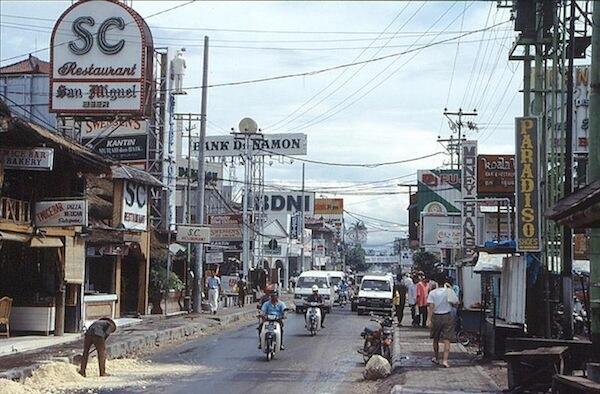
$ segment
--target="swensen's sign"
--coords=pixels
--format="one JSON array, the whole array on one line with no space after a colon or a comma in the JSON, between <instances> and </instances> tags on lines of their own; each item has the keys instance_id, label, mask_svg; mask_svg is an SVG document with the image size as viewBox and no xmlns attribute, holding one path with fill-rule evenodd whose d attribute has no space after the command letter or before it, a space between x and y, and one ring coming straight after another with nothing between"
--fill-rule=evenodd
<instances>
[{"instance_id":1,"label":"swensen's sign","mask_svg":"<svg viewBox=\"0 0 600 394\"><path fill-rule=\"evenodd\" d=\"M121 222L124 228L129 229L145 231L147 229L148 213L148 193L147 186L135 182L127 181L123 181L123 192L122 209Z\"/></svg>"},{"instance_id":2,"label":"swensen's sign","mask_svg":"<svg viewBox=\"0 0 600 394\"><path fill-rule=\"evenodd\" d=\"M89 0L77 2L65 11L60 17L54 27L51 38L50 111L64 114L108 114L112 113L145 114L147 105L147 89L150 85L152 70L153 46L150 30L139 14L122 2L110 0Z\"/></svg>"},{"instance_id":3,"label":"swensen's sign","mask_svg":"<svg viewBox=\"0 0 600 394\"><path fill-rule=\"evenodd\" d=\"M55 200L53 201L43 201L35 203L35 214L34 218L36 226L40 227L71 226L87 226L87 200Z\"/></svg>"},{"instance_id":4,"label":"swensen's sign","mask_svg":"<svg viewBox=\"0 0 600 394\"><path fill-rule=\"evenodd\" d=\"M34 171L52 171L53 167L54 152L54 148L24 148L22 149L0 149L0 158L3 162L5 169L29 170Z\"/></svg>"},{"instance_id":5,"label":"swensen's sign","mask_svg":"<svg viewBox=\"0 0 600 394\"><path fill-rule=\"evenodd\" d=\"M535 117L521 117L516 119L516 165L515 172L516 194L516 249L520 252L536 252L541 250L540 199L540 191L539 184L540 180L539 157L539 119Z\"/></svg>"}]
</instances>

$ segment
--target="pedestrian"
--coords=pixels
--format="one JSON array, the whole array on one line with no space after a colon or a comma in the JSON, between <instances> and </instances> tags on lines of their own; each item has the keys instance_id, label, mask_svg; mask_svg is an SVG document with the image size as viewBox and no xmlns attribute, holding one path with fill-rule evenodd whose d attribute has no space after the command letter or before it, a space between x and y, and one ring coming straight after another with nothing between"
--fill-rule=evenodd
<instances>
[{"instance_id":1,"label":"pedestrian","mask_svg":"<svg viewBox=\"0 0 600 394\"><path fill-rule=\"evenodd\" d=\"M106 318L101 318L90 325L86 331L84 337L84 346L79 373L84 377L86 377L86 370L91 346L93 345L97 351L99 367L99 372L100 376L109 376L106 372L106 340L109 336L111 334L116 331L116 324L112 319L105 317Z\"/></svg>"},{"instance_id":2,"label":"pedestrian","mask_svg":"<svg viewBox=\"0 0 600 394\"><path fill-rule=\"evenodd\" d=\"M427 299L429 291L428 281L422 273L419 278L419 281L416 286L416 301L419 311L419 325L422 327L426 327L427 313Z\"/></svg>"},{"instance_id":3,"label":"pedestrian","mask_svg":"<svg viewBox=\"0 0 600 394\"><path fill-rule=\"evenodd\" d=\"M238 298L238 307L244 308L245 304L245 300L247 289L247 282L245 278L243 273L239 273L239 278L236 284L237 288Z\"/></svg>"},{"instance_id":4,"label":"pedestrian","mask_svg":"<svg viewBox=\"0 0 600 394\"><path fill-rule=\"evenodd\" d=\"M458 305L458 298L449 284L449 288L445 286L437 287L437 283L432 283L432 290L428 295L427 300L429 307L428 313L427 326L431 329L430 336L433 340L433 348L434 356L431 360L434 364L449 368L448 360L450 349L450 342L453 337L454 331L454 321L451 315L451 311L452 305ZM439 361L439 343L442 340L444 345L442 362Z\"/></svg>"},{"instance_id":5,"label":"pedestrian","mask_svg":"<svg viewBox=\"0 0 600 394\"><path fill-rule=\"evenodd\" d=\"M211 314L216 315L218 308L219 300L219 296L221 288L221 282L220 278L216 276L216 271L213 271L211 275L207 280L208 294L208 298Z\"/></svg>"},{"instance_id":6,"label":"pedestrian","mask_svg":"<svg viewBox=\"0 0 600 394\"><path fill-rule=\"evenodd\" d=\"M397 279L395 284L396 288L394 292L394 295L398 294L398 298L396 306L396 316L398 320L398 327L402 327L402 322L406 300L407 290L406 284L402 275L398 274L396 279Z\"/></svg>"},{"instance_id":7,"label":"pedestrian","mask_svg":"<svg viewBox=\"0 0 600 394\"><path fill-rule=\"evenodd\" d=\"M417 316L416 297L416 283L417 281L415 276L408 276L406 281L407 285L407 301L409 306L411 310L412 326L418 326Z\"/></svg>"}]
</instances>

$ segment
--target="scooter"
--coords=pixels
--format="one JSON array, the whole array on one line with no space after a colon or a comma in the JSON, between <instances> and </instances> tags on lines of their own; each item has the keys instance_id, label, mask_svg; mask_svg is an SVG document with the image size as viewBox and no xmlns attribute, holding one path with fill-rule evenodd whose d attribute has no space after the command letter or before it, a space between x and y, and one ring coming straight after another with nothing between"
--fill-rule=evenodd
<instances>
[{"instance_id":1,"label":"scooter","mask_svg":"<svg viewBox=\"0 0 600 394\"><path fill-rule=\"evenodd\" d=\"M305 318L305 326L312 336L315 336L320 329L321 325L321 310L320 308L321 304L317 302L308 302L307 305L307 310Z\"/></svg>"},{"instance_id":2,"label":"scooter","mask_svg":"<svg viewBox=\"0 0 600 394\"><path fill-rule=\"evenodd\" d=\"M358 350L359 354L363 355L363 359L365 363L375 354L382 356L392 363L392 353L391 348L393 341L393 320L388 316L382 318L372 317L370 320L379 324L380 328L374 330L366 326L360 336L364 339L363 348Z\"/></svg>"},{"instance_id":3,"label":"scooter","mask_svg":"<svg viewBox=\"0 0 600 394\"><path fill-rule=\"evenodd\" d=\"M263 323L260 335L261 347L266 356L267 361L272 360L276 353L280 350L282 333L281 328L280 317L273 314L271 314L266 316L264 323Z\"/></svg>"}]
</instances>

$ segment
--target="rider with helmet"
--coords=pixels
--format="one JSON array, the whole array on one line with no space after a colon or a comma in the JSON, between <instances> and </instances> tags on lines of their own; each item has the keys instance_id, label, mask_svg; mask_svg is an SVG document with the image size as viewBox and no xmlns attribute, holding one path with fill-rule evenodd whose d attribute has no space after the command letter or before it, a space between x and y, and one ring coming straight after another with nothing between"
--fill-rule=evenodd
<instances>
[{"instance_id":1,"label":"rider with helmet","mask_svg":"<svg viewBox=\"0 0 600 394\"><path fill-rule=\"evenodd\" d=\"M274 315L278 316L278 320L281 328L281 344L280 349L284 351L283 338L283 321L285 313L286 307L285 303L278 300L279 293L277 290L273 290L270 294L270 300L264 303L261 308L261 322L258 329L259 335L259 349L261 348L260 339L260 334L263 325L268 315Z\"/></svg>"},{"instance_id":2,"label":"rider with helmet","mask_svg":"<svg viewBox=\"0 0 600 394\"><path fill-rule=\"evenodd\" d=\"M312 294L307 297L306 302L308 303L315 302L320 304L319 307L321 311L321 327L324 328L325 312L325 310L323 306L324 301L323 298L318 292L319 289L317 285L313 285L312 288ZM308 311L304 314L306 319L306 314Z\"/></svg>"}]
</instances>

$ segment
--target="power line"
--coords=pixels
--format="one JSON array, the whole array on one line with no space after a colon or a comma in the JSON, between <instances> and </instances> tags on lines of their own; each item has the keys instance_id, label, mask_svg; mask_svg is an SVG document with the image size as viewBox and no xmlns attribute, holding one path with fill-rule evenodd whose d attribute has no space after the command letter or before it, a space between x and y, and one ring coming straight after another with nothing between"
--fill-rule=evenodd
<instances>
[{"instance_id":1,"label":"power line","mask_svg":"<svg viewBox=\"0 0 600 394\"><path fill-rule=\"evenodd\" d=\"M392 225L403 226L407 227L409 225L407 224L403 224L378 218L372 217L370 216L344 210L344 212L358 220L362 220L355 217L355 214L357 216L362 217L380 222L392 224Z\"/></svg>"},{"instance_id":2,"label":"power line","mask_svg":"<svg viewBox=\"0 0 600 394\"><path fill-rule=\"evenodd\" d=\"M460 49L460 43L461 43L460 39L458 40L457 40L455 56L454 57L451 75L449 83L448 89L445 106L447 108L450 96L450 94L452 89L453 81L455 73L457 61L459 55ZM460 31L464 30L463 29L465 12L466 14L467 3L465 2L464 4L464 8L461 19Z\"/></svg>"}]
</instances>

